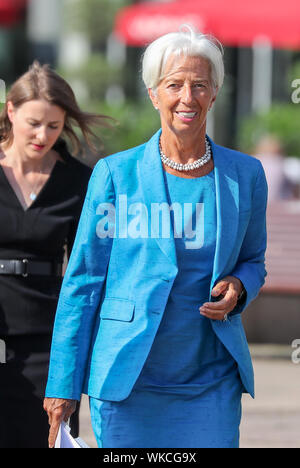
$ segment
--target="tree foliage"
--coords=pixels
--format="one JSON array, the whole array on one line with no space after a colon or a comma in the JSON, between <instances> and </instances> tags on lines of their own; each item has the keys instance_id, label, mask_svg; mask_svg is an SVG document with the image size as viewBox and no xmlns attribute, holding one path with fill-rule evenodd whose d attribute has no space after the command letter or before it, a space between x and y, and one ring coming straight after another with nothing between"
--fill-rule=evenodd
<instances>
[{"instance_id":1,"label":"tree foliage","mask_svg":"<svg viewBox=\"0 0 300 468\"><path fill-rule=\"evenodd\" d=\"M76 2L73 1L67 8L68 27L73 30L84 33L89 39L94 48L101 48L107 37L111 32L113 28L114 19L118 9L131 3L129 0L76 0Z\"/></svg>"},{"instance_id":2,"label":"tree foliage","mask_svg":"<svg viewBox=\"0 0 300 468\"><path fill-rule=\"evenodd\" d=\"M284 104L278 103L273 105L271 109L267 112L251 116L245 119L240 126L238 138L238 146L243 150L251 153L259 139L265 135L270 134L276 136L280 141L287 155L300 157L300 104Z\"/></svg>"}]
</instances>

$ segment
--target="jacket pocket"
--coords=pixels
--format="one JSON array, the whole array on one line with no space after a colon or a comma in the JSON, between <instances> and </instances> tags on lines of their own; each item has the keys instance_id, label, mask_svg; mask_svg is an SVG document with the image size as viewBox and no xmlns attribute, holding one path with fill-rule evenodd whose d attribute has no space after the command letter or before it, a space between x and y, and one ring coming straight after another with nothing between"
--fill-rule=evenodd
<instances>
[{"instance_id":1,"label":"jacket pocket","mask_svg":"<svg viewBox=\"0 0 300 468\"><path fill-rule=\"evenodd\" d=\"M135 302L126 299L110 298L105 298L102 305L100 313L100 318L104 320L114 320L119 321L130 322L133 320L134 316Z\"/></svg>"}]
</instances>

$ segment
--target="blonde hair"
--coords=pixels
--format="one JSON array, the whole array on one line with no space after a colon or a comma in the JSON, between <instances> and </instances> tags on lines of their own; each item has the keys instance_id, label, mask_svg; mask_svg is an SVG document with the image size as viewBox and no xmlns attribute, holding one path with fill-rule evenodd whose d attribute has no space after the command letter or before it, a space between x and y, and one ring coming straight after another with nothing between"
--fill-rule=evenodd
<instances>
[{"instance_id":1,"label":"blonde hair","mask_svg":"<svg viewBox=\"0 0 300 468\"><path fill-rule=\"evenodd\" d=\"M211 66L211 77L214 88L219 90L222 86L224 78L223 48L220 42L216 38L201 33L197 31L189 25L182 25L178 32L169 33L160 37L154 41L147 47L143 56L143 70L142 74L145 85L155 91L163 76L166 63L171 55L181 56L179 55L202 57L208 60Z\"/></svg>"},{"instance_id":2,"label":"blonde hair","mask_svg":"<svg viewBox=\"0 0 300 468\"><path fill-rule=\"evenodd\" d=\"M73 91L69 84L60 76L47 65L40 65L39 61L34 61L27 72L20 77L12 86L6 97L6 103L0 115L0 141L10 145L13 140L13 136L12 125L8 117L7 110L7 104L10 100L14 107L18 108L23 104L32 100L37 100L42 99L61 108L66 114L63 132L70 140L74 151L77 153L81 150L82 146L81 142L74 130L74 126L79 127L82 133L84 140L88 147L93 152L97 151L92 141L92 137L100 141L99 137L95 135L91 128L93 126L108 126L107 120L111 118L103 115L84 112L80 109Z\"/></svg>"}]
</instances>

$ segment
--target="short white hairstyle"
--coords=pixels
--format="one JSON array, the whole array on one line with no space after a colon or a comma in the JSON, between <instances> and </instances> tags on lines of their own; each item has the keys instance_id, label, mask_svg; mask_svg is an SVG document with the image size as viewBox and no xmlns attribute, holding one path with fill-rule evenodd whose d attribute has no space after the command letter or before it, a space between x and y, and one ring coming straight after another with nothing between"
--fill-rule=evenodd
<instances>
[{"instance_id":1,"label":"short white hairstyle","mask_svg":"<svg viewBox=\"0 0 300 468\"><path fill-rule=\"evenodd\" d=\"M199 32L189 25L182 25L177 32L165 34L154 41L147 47L144 53L142 63L142 76L146 87L155 91L163 77L165 67L168 60L171 55L179 56L181 55L186 56L201 57L207 59L211 67L211 74L212 84L215 90L220 90L224 80L223 48L220 42L212 36L206 35Z\"/></svg>"}]
</instances>

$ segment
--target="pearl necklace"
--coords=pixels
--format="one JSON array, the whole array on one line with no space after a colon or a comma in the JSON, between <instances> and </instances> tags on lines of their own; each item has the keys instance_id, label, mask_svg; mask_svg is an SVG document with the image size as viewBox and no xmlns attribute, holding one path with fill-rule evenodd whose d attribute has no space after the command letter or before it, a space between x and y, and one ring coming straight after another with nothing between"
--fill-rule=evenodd
<instances>
[{"instance_id":1,"label":"pearl necklace","mask_svg":"<svg viewBox=\"0 0 300 468\"><path fill-rule=\"evenodd\" d=\"M172 168L173 169L180 171L189 171L197 169L203 166L210 161L211 157L211 149L210 144L208 139L206 137L205 141L206 147L206 151L204 155L200 158L192 163L188 163L184 164L180 163L177 163L169 158L164 154L162 150L161 141L159 141L159 148L161 160L163 164Z\"/></svg>"}]
</instances>

